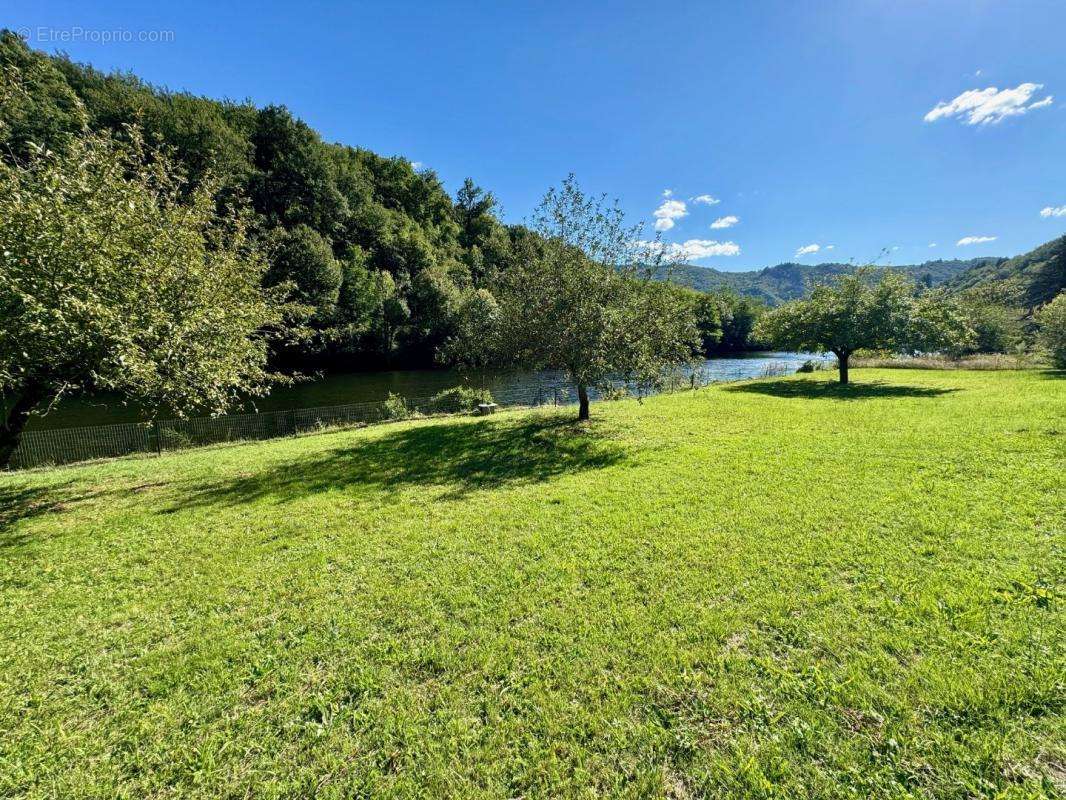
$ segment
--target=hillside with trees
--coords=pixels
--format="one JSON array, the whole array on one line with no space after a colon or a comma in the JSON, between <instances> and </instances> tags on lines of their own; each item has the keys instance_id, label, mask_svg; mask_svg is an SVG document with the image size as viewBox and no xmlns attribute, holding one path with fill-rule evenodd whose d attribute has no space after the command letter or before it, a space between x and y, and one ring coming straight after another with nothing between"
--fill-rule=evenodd
<instances>
[{"instance_id":1,"label":"hillside with trees","mask_svg":"<svg viewBox=\"0 0 1066 800\"><path fill-rule=\"evenodd\" d=\"M996 298L999 302L1031 310L1049 303L1066 288L1066 235L1044 244L1027 253L1008 259L995 260L983 265L975 266L946 282L946 288L957 292L978 291Z\"/></svg>"},{"instance_id":2,"label":"hillside with trees","mask_svg":"<svg viewBox=\"0 0 1066 800\"><path fill-rule=\"evenodd\" d=\"M729 272L687 264L674 265L667 276L669 280L699 291L710 292L728 291L758 300L768 305L773 306L808 296L814 286L831 282L854 273L859 269L858 265L845 263L826 263L811 265L788 262L758 270ZM938 286L975 270L994 269L1008 260L1003 258L977 258L968 260L934 260L912 265L887 266L867 270L872 279L889 270L904 274L912 280L927 287Z\"/></svg>"},{"instance_id":3,"label":"hillside with trees","mask_svg":"<svg viewBox=\"0 0 1066 800\"><path fill-rule=\"evenodd\" d=\"M88 66L33 51L15 33L0 32L0 68L8 85L19 81L25 88L6 101L0 148L9 162L26 161L32 145L54 148L82 129L122 137L134 125L149 144L167 149L194 192L205 180L217 185L219 201L240 197L250 208L249 236L267 255L266 285L293 284L297 300L313 307L313 336L274 356L280 363L358 368L387 364L430 365L441 343L452 335L457 313L467 295L511 262L514 243L525 231L498 221L494 197L468 180L453 200L432 170L417 170L403 157L386 158L360 148L324 142L317 133L282 106L258 108L247 102L218 101L154 87L129 74L104 74Z\"/></svg>"}]
</instances>

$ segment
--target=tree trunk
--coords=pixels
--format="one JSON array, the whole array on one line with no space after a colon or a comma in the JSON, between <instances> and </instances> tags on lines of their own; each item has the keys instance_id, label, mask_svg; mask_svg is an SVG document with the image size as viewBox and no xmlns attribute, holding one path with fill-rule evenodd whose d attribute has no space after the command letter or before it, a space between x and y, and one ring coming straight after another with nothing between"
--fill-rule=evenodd
<instances>
[{"instance_id":1,"label":"tree trunk","mask_svg":"<svg viewBox=\"0 0 1066 800\"><path fill-rule=\"evenodd\" d=\"M839 380L840 384L845 385L849 383L848 362L850 354L848 351L837 351L836 354L839 366Z\"/></svg>"},{"instance_id":2,"label":"tree trunk","mask_svg":"<svg viewBox=\"0 0 1066 800\"><path fill-rule=\"evenodd\" d=\"M584 421L588 420L590 415L589 410L589 398L587 388L584 384L579 384L577 388L578 389L579 407L579 421Z\"/></svg>"},{"instance_id":3,"label":"tree trunk","mask_svg":"<svg viewBox=\"0 0 1066 800\"><path fill-rule=\"evenodd\" d=\"M0 469L5 469L9 467L11 459L19 443L21 435L28 421L29 414L39 403L43 398L43 392L35 387L26 387L8 412L3 424L0 428Z\"/></svg>"}]
</instances>

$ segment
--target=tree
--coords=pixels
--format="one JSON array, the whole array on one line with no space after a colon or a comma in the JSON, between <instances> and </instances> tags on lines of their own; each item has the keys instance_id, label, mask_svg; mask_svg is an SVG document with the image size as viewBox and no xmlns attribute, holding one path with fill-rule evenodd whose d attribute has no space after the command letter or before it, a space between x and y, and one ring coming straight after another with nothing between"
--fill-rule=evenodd
<instances>
[{"instance_id":1,"label":"tree","mask_svg":"<svg viewBox=\"0 0 1066 800\"><path fill-rule=\"evenodd\" d=\"M1020 320L1021 312L1004 305L983 299L973 294L969 294L960 301L960 306L974 335L972 339L951 350L952 356L961 356L977 353L1008 353L1018 350L1023 340L1023 328Z\"/></svg>"},{"instance_id":2,"label":"tree","mask_svg":"<svg viewBox=\"0 0 1066 800\"><path fill-rule=\"evenodd\" d=\"M715 293L713 296L718 306L722 330L721 338L716 350L731 352L746 350L752 347L752 333L765 307L761 301L729 291Z\"/></svg>"},{"instance_id":3,"label":"tree","mask_svg":"<svg viewBox=\"0 0 1066 800\"><path fill-rule=\"evenodd\" d=\"M589 419L589 389L615 378L652 383L662 380L664 369L690 360L699 343L692 309L676 287L650 280L665 253L664 246L637 244L638 229L626 228L622 211L602 198L587 198L571 174L558 189L550 189L533 215L531 226L537 237L522 237L516 265L501 276L491 290L495 303L480 295L465 303L457 320L470 324L470 311L479 308L489 313L475 321L476 330L453 338L468 345L461 360L525 368L565 370L578 391L580 421Z\"/></svg>"},{"instance_id":4,"label":"tree","mask_svg":"<svg viewBox=\"0 0 1066 800\"><path fill-rule=\"evenodd\" d=\"M938 294L930 291L916 296L913 285L894 273L885 274L878 283L871 285L864 272L841 277L834 285L817 285L808 300L793 301L768 312L762 316L754 332L755 338L780 348L832 352L838 359L840 384L849 382L849 358L858 349L887 349L895 351L928 351L960 346L972 336L961 310Z\"/></svg>"},{"instance_id":5,"label":"tree","mask_svg":"<svg viewBox=\"0 0 1066 800\"><path fill-rule=\"evenodd\" d=\"M319 320L327 320L335 309L342 280L342 266L335 258L328 242L315 231L302 223L291 230L275 229L272 239L270 257L270 266L265 277L265 283L269 286L287 283L294 287L296 298L315 309Z\"/></svg>"},{"instance_id":6,"label":"tree","mask_svg":"<svg viewBox=\"0 0 1066 800\"><path fill-rule=\"evenodd\" d=\"M721 304L716 296L705 293L692 292L692 299L700 342L700 350L705 356L713 351L721 341L723 336L722 311Z\"/></svg>"},{"instance_id":7,"label":"tree","mask_svg":"<svg viewBox=\"0 0 1066 800\"><path fill-rule=\"evenodd\" d=\"M260 286L266 265L248 240L246 219L236 211L217 211L213 182L207 179L190 192L167 152L147 149L138 130L129 128L123 137L88 133L70 138L58 152L34 147L24 164L0 164L0 393L6 410L0 435L0 467L9 463L31 411L72 391L114 390L146 405L165 406L180 416L197 409L220 414L241 395L265 394L274 376L265 367L270 343L301 308L284 302L280 290L265 290Z\"/></svg>"},{"instance_id":8,"label":"tree","mask_svg":"<svg viewBox=\"0 0 1066 800\"><path fill-rule=\"evenodd\" d=\"M1037 313L1036 318L1040 326L1038 334L1038 339L1041 345L1048 351L1053 365L1060 369L1066 369L1066 290L1060 292L1056 298L1046 305Z\"/></svg>"}]
</instances>

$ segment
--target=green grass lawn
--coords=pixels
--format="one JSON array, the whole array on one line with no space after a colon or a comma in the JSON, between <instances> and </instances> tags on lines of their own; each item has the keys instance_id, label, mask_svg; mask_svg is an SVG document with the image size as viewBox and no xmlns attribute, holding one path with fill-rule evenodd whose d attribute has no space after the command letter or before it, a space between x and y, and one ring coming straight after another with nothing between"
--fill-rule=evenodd
<instances>
[{"instance_id":1,"label":"green grass lawn","mask_svg":"<svg viewBox=\"0 0 1066 800\"><path fill-rule=\"evenodd\" d=\"M1066 793L1066 626L1062 612L1066 518L1066 379L1048 372L859 371L847 391L827 383L827 375L724 386L652 399L596 404L587 430L556 410L419 422L0 477L0 796L131 798L208 797L1046 797Z\"/></svg>"}]
</instances>

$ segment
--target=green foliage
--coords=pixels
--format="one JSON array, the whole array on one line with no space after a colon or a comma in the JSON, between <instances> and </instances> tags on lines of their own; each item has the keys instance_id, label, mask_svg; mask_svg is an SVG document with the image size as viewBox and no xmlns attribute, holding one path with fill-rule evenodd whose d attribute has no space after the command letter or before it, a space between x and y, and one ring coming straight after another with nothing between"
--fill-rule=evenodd
<instances>
[{"instance_id":1,"label":"green foliage","mask_svg":"<svg viewBox=\"0 0 1066 800\"><path fill-rule=\"evenodd\" d=\"M78 130L87 122L85 112L77 96L68 84L53 60L29 50L21 39L11 32L3 29L0 33L0 141L8 152L21 159L29 155L29 144L34 143L47 147L58 147L71 132Z\"/></svg>"},{"instance_id":2,"label":"green foliage","mask_svg":"<svg viewBox=\"0 0 1066 800\"><path fill-rule=\"evenodd\" d=\"M971 354L1010 353L1017 352L1024 344L1024 332L1019 311L982 296L968 293L961 298L961 309L974 336L971 340L962 342L959 346L951 350L951 354L958 357Z\"/></svg>"},{"instance_id":3,"label":"green foliage","mask_svg":"<svg viewBox=\"0 0 1066 800\"><path fill-rule=\"evenodd\" d=\"M1038 337L1040 345L1046 350L1055 366L1061 369L1066 369L1066 291L1062 291L1056 298L1041 309L1036 317L1040 326Z\"/></svg>"},{"instance_id":4,"label":"green foliage","mask_svg":"<svg viewBox=\"0 0 1066 800\"><path fill-rule=\"evenodd\" d=\"M579 391L581 419L588 416L587 389L614 378L647 382L660 381L664 368L688 361L698 345L695 317L686 293L672 285L650 281L630 265L662 262L662 248L635 252L636 231L626 227L621 210L599 198L586 197L571 175L559 189L551 188L533 216L531 228L538 238L525 238L516 264L492 286L497 305L476 301L486 316L472 319L468 313L460 318L475 328L457 338L474 351L456 353L467 360L526 368L565 370Z\"/></svg>"},{"instance_id":5,"label":"green foliage","mask_svg":"<svg viewBox=\"0 0 1066 800\"><path fill-rule=\"evenodd\" d=\"M14 33L0 33L0 149L8 156L25 152L29 142L51 146L85 127L122 138L128 125L136 123L148 142L166 144L188 177L187 192L208 178L221 203L242 196L250 202L249 237L262 240L270 261L267 283L290 281L298 286L302 298L315 308L314 326L319 334L275 356L300 362L304 356L343 356L347 365L362 358L429 365L439 353L442 343L455 334L453 314L463 291L485 287L491 276L513 263L512 231L495 219L495 198L468 181L453 204L437 176L430 170L415 171L406 159L382 157L361 149L325 143L317 133L280 105L258 109L247 103L221 102L154 87L128 74L105 74L65 59L31 51Z\"/></svg>"},{"instance_id":6,"label":"green foliage","mask_svg":"<svg viewBox=\"0 0 1066 800\"><path fill-rule=\"evenodd\" d=\"M848 359L857 350L863 349L911 352L960 349L974 336L957 305L935 292L926 292L916 296L913 285L900 276L888 272L872 286L863 273L842 277L836 284L815 287L808 300L790 302L765 314L758 323L754 336L777 347L800 350L831 351L839 358L841 383L848 382Z\"/></svg>"},{"instance_id":7,"label":"green foliage","mask_svg":"<svg viewBox=\"0 0 1066 800\"><path fill-rule=\"evenodd\" d=\"M0 477L0 795L27 800L109 798L670 798L870 800L1058 799L1064 746L1063 437L1066 401L1062 380L1037 372L861 371L862 384L840 392L820 374L597 405L597 426L576 433L564 411L506 412L487 418L436 419Z\"/></svg>"},{"instance_id":8,"label":"green foliage","mask_svg":"<svg viewBox=\"0 0 1066 800\"><path fill-rule=\"evenodd\" d=\"M127 129L122 139L104 133L70 137L55 151L32 147L24 163L0 163L0 394L16 398L0 438L0 463L6 463L30 409L70 391L115 390L146 407L165 405L178 415L194 411L223 412L237 396L262 394L276 377L265 367L270 342L301 307L283 303L281 293L260 288L266 264L248 239L246 218L232 211L216 212L216 185L207 179L190 192L167 152L146 147L137 129Z\"/></svg>"},{"instance_id":9,"label":"green foliage","mask_svg":"<svg viewBox=\"0 0 1066 800\"><path fill-rule=\"evenodd\" d=\"M714 351L722 341L723 335L722 303L719 298L709 294L695 293L689 298L693 305L693 311L700 343L700 350L705 355Z\"/></svg>"},{"instance_id":10,"label":"green foliage","mask_svg":"<svg viewBox=\"0 0 1066 800\"><path fill-rule=\"evenodd\" d=\"M270 246L270 267L265 277L265 284L272 287L281 284L293 287L295 297L305 304L314 308L320 319L329 319L335 310L342 281L342 266L334 257L332 249L326 240L313 229L304 224L300 224L290 230L279 228L275 230Z\"/></svg>"},{"instance_id":11,"label":"green foliage","mask_svg":"<svg viewBox=\"0 0 1066 800\"><path fill-rule=\"evenodd\" d=\"M407 402L402 396L390 392L383 404L384 415L386 419L395 420L405 419L412 415Z\"/></svg>"},{"instance_id":12,"label":"green foliage","mask_svg":"<svg viewBox=\"0 0 1066 800\"><path fill-rule=\"evenodd\" d=\"M734 352L749 349L760 344L752 338L759 319L766 310L766 306L761 301L728 291L717 293L713 296L718 307L722 330L721 338L716 349L725 352Z\"/></svg>"},{"instance_id":13,"label":"green foliage","mask_svg":"<svg viewBox=\"0 0 1066 800\"><path fill-rule=\"evenodd\" d=\"M1001 303L1010 306L1019 306L1030 310L1048 303L1066 288L1066 235L1039 246L1029 252L1010 259L998 259L965 272L949 282L946 287L953 290L977 289L998 292Z\"/></svg>"},{"instance_id":14,"label":"green foliage","mask_svg":"<svg viewBox=\"0 0 1066 800\"><path fill-rule=\"evenodd\" d=\"M433 413L463 413L475 411L480 403L493 403L493 397L488 389L459 386L441 392L433 396L429 402L427 410Z\"/></svg>"}]
</instances>

